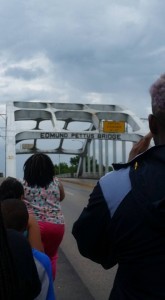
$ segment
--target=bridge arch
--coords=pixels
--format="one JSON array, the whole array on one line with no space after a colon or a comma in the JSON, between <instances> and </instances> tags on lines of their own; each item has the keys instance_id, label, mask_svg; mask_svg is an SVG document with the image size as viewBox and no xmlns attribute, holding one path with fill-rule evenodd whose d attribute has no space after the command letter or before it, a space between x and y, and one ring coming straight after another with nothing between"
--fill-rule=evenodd
<instances>
[{"instance_id":1,"label":"bridge arch","mask_svg":"<svg viewBox=\"0 0 165 300\"><path fill-rule=\"evenodd\" d=\"M127 157L126 148L127 142L135 142L145 135L148 129L142 121L133 113L121 105L95 104L64 103L46 102L22 102L16 101L7 103L6 114L6 176L16 176L16 155L23 154L32 154L36 152L40 152L63 155L61 154L79 155L80 157L77 176L84 176L90 173L91 177L99 176L108 171L109 163L109 154L111 149L111 162L117 162L117 153L121 145L121 157L120 162L126 162ZM99 169L97 174L95 165L96 155L98 158ZM81 146L76 149L73 141L77 141L81 142ZM93 161L93 166L91 172L91 156Z\"/></svg>"}]
</instances>

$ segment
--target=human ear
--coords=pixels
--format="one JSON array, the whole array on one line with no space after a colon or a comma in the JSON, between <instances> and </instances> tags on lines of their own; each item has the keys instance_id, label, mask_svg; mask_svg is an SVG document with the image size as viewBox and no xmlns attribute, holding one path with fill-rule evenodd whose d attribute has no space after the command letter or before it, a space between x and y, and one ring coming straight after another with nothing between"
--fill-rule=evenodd
<instances>
[{"instance_id":1,"label":"human ear","mask_svg":"<svg viewBox=\"0 0 165 300\"><path fill-rule=\"evenodd\" d=\"M154 135L158 134L158 123L156 117L152 114L151 113L148 117L149 125L150 130L153 135Z\"/></svg>"}]
</instances>

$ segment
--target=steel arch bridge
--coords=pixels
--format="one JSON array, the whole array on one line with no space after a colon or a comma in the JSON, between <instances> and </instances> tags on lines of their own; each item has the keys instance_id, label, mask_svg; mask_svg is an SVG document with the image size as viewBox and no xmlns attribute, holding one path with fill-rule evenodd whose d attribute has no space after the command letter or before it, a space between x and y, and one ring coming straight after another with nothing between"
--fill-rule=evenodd
<instances>
[{"instance_id":1,"label":"steel arch bridge","mask_svg":"<svg viewBox=\"0 0 165 300\"><path fill-rule=\"evenodd\" d=\"M6 112L6 176L16 176L16 155L21 154L32 154L38 152L54 154L79 155L80 157L77 173L77 177L89 175L94 178L99 176L108 171L109 166L114 162L126 162L127 156L127 144L135 142L145 135L148 129L142 121L133 113L121 105L65 103L47 102L15 102L7 103ZM116 125L125 124L123 133ZM75 147L74 141L81 143L81 147ZM104 123L112 127L105 130ZM96 170L96 160L98 160L98 170ZM120 151L120 159L117 157ZM93 162L91 166L91 157Z\"/></svg>"}]
</instances>

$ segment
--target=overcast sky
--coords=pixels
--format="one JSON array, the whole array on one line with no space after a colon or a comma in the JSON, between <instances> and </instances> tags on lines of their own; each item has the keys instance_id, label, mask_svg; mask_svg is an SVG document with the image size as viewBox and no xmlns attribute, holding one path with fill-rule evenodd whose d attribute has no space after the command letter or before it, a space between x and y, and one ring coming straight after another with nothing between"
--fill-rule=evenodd
<instances>
[{"instance_id":1,"label":"overcast sky","mask_svg":"<svg viewBox=\"0 0 165 300\"><path fill-rule=\"evenodd\" d=\"M165 0L57 0L0 0L0 99L1 103L8 101L26 101L35 100L63 102L118 104L122 104L135 113L140 117L147 117L150 110L150 98L148 90L151 84L161 74L165 72L165 23L164 19L165 9ZM4 111L1 106L1 113Z\"/></svg>"},{"instance_id":2,"label":"overcast sky","mask_svg":"<svg viewBox=\"0 0 165 300\"><path fill-rule=\"evenodd\" d=\"M0 13L0 102L19 100L19 101L44 100L61 102L96 103L122 104L141 117L147 117L150 105L150 99L148 91L151 84L159 75L165 71L165 29L164 22L165 0L57 0L11 0L1 0Z\"/></svg>"}]
</instances>

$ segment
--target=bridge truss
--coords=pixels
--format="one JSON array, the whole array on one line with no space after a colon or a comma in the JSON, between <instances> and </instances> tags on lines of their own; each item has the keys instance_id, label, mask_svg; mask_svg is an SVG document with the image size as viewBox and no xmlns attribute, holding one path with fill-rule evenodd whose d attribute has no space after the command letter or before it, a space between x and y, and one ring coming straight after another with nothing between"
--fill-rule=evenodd
<instances>
[{"instance_id":1,"label":"bridge truss","mask_svg":"<svg viewBox=\"0 0 165 300\"><path fill-rule=\"evenodd\" d=\"M77 172L77 176L85 176L90 174L93 177L97 177L108 171L109 166L114 162L125 162L127 158L127 144L138 141L148 130L143 122L131 112L124 107L119 105L97 104L60 103L53 102L8 102L6 110L6 176L16 176L16 155L21 154L32 154L37 152L41 152L49 154L68 155L80 155L79 165ZM123 133L119 132L104 132L103 127L104 121L124 122L125 126L125 130ZM96 170L96 159L98 162L99 170ZM116 157L120 151L120 159ZM91 166L91 157L93 161L93 166ZM81 143L80 147L76 146Z\"/></svg>"}]
</instances>

